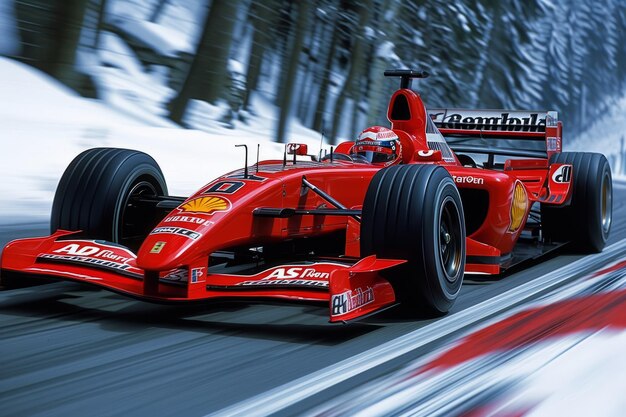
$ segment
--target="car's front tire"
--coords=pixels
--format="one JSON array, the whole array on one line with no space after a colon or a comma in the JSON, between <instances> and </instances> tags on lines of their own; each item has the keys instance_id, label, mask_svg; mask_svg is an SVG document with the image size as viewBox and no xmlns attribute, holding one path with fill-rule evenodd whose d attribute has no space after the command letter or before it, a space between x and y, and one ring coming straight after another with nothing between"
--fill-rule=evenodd
<instances>
[{"instance_id":1,"label":"car's front tire","mask_svg":"<svg viewBox=\"0 0 626 417\"><path fill-rule=\"evenodd\" d=\"M71 162L61 178L54 197L51 216L51 232L59 229L70 230L82 230L81 236L115 242L136 250L158 220L152 212L135 203L139 196L151 197L167 195L167 186L160 168L153 158L142 152L124 149L104 148L97 148L84 151Z\"/></svg>"},{"instance_id":2,"label":"car's front tire","mask_svg":"<svg viewBox=\"0 0 626 417\"><path fill-rule=\"evenodd\" d=\"M458 190L450 174L442 167L431 165L399 165L379 171L373 178L367 191L363 207L361 230L361 256L375 254L381 258L407 259L407 264L397 267L390 278L399 300L408 305L415 311L442 314L449 310L458 296L462 284L465 264L465 227L462 203Z\"/></svg>"}]
</instances>

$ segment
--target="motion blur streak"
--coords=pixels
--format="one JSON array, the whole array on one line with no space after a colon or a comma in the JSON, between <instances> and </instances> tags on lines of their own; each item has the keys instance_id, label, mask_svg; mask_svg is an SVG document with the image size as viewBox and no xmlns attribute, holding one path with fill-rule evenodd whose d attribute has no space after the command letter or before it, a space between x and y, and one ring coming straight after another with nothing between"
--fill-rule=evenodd
<instances>
[{"instance_id":1,"label":"motion blur streak","mask_svg":"<svg viewBox=\"0 0 626 417\"><path fill-rule=\"evenodd\" d=\"M555 298L572 291L577 291L577 285L592 286L602 280L583 280L582 284L575 280L581 275L602 267L622 256L626 247L626 238L604 249L602 253L588 256L493 298L476 305L329 367L212 414L210 416L228 416L233 415L262 416L275 413L333 386L411 351L486 319L565 284L575 282L565 289L558 289ZM461 398L466 406L469 399L488 393L487 387L495 383L494 376L487 370L497 371L499 365L503 365L512 353L504 352L477 364L469 362L460 373L456 368L439 373L424 368L424 375L414 378L421 367L430 362L421 362L388 379L374 382L359 390L331 402L320 414L335 415L353 414L362 408L367 408L367 415L387 415L392 412L399 413L401 406L419 398L423 399L438 391L443 394L433 399L438 405L427 410L418 410L418 414L436 414L437 410L448 410L441 415L452 412L450 408L441 408L445 404L452 406ZM447 389L463 389L464 397L455 392L453 398L445 395ZM460 381L464 382L462 387L457 387ZM507 375L503 366L503 375Z\"/></svg>"},{"instance_id":2,"label":"motion blur streak","mask_svg":"<svg viewBox=\"0 0 626 417\"><path fill-rule=\"evenodd\" d=\"M552 381L555 367L558 380L573 371L579 374L573 384L585 386L589 381L580 377L581 357L588 354L594 355L609 341L623 342L626 337L626 261L622 260L601 271L590 274L550 294L529 306L518 308L507 315L492 320L490 324L468 335L429 359L421 360L397 372L377 380L314 411L313 415L335 416L350 415L387 416L391 415L470 416L575 415L584 411L571 403L571 389L564 380ZM623 388L623 371L626 366L626 360L617 360L609 365L615 368L610 374L595 367L592 373L602 375L616 386L616 392ZM617 400L596 415L619 415L625 404ZM603 395L584 395L579 401L593 402L590 398ZM611 381L611 374L618 377Z\"/></svg>"},{"instance_id":3,"label":"motion blur streak","mask_svg":"<svg viewBox=\"0 0 626 417\"><path fill-rule=\"evenodd\" d=\"M472 334L464 339L463 343L445 353L422 369L419 373L430 369L449 368L495 351L518 349L552 337L558 338L570 334L599 331L604 328L612 328L619 330L626 328L626 291L623 287L626 275L626 262L619 262L620 268L601 275L593 275L594 282L586 288L580 290L572 297L543 306L527 309ZM611 291L615 287L621 289Z\"/></svg>"}]
</instances>

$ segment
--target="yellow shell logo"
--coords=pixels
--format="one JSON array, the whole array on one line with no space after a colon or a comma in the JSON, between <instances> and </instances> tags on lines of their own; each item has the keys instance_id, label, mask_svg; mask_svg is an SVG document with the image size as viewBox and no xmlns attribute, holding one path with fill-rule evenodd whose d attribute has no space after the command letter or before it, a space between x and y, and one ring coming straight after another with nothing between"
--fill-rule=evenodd
<instances>
[{"instance_id":1,"label":"yellow shell logo","mask_svg":"<svg viewBox=\"0 0 626 417\"><path fill-rule=\"evenodd\" d=\"M227 211L231 208L231 203L227 200L221 197L212 196L210 197L200 197L190 201L184 204L180 207L184 212L190 212L212 214L219 211Z\"/></svg>"},{"instance_id":2,"label":"yellow shell logo","mask_svg":"<svg viewBox=\"0 0 626 417\"><path fill-rule=\"evenodd\" d=\"M523 185L518 181L515 186L512 204L511 207L511 221L509 229L510 232L514 232L519 229L525 217L526 211L528 207L528 198L525 190Z\"/></svg>"}]
</instances>

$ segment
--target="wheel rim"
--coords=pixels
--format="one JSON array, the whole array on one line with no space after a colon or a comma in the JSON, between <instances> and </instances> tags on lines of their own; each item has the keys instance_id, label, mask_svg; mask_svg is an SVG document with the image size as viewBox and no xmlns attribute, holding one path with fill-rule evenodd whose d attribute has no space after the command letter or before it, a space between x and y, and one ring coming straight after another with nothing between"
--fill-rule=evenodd
<instances>
[{"instance_id":1,"label":"wheel rim","mask_svg":"<svg viewBox=\"0 0 626 417\"><path fill-rule=\"evenodd\" d=\"M612 220L612 186L610 178L607 172L603 177L602 184L601 207L602 230L606 235L610 228Z\"/></svg>"},{"instance_id":2,"label":"wheel rim","mask_svg":"<svg viewBox=\"0 0 626 417\"><path fill-rule=\"evenodd\" d=\"M142 205L137 204L139 198L143 197L156 196L158 195L156 188L153 184L147 181L140 181L132 187L123 203L120 219L117 230L119 243L132 249L136 249L145 238L150 229L149 225L151 224L150 219L146 217L148 215Z\"/></svg>"},{"instance_id":3,"label":"wheel rim","mask_svg":"<svg viewBox=\"0 0 626 417\"><path fill-rule=\"evenodd\" d=\"M454 201L451 197L447 197L441 206L439 220L439 258L447 281L453 283L458 279L462 261L462 247L460 227L461 227L459 211Z\"/></svg>"}]
</instances>

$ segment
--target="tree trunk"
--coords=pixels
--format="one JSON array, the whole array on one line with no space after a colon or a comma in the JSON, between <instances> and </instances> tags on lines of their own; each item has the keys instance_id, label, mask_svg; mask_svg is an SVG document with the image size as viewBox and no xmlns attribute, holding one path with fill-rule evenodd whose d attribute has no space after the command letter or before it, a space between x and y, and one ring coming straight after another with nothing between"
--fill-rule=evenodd
<instances>
[{"instance_id":1,"label":"tree trunk","mask_svg":"<svg viewBox=\"0 0 626 417\"><path fill-rule=\"evenodd\" d=\"M156 22L165 8L166 6L169 2L169 0L158 0L157 4L153 10L151 15L149 19L150 22Z\"/></svg>"},{"instance_id":2,"label":"tree trunk","mask_svg":"<svg viewBox=\"0 0 626 417\"><path fill-rule=\"evenodd\" d=\"M477 67L475 73L476 74L475 81L473 85L473 89L474 93L471 103L472 107L479 107L480 92L482 84L484 80L484 76L485 70L489 62L489 57L487 52L481 56L476 66ZM494 19L488 19L485 30L485 45L488 45L484 50L489 51L488 46L491 45L492 39L492 32L494 25Z\"/></svg>"},{"instance_id":3,"label":"tree trunk","mask_svg":"<svg viewBox=\"0 0 626 417\"><path fill-rule=\"evenodd\" d=\"M328 52L325 57L325 60L321 77L321 83L319 89L319 93L316 107L315 116L312 127L315 130L323 133L324 127L324 121L330 84L330 76L332 69L333 61L336 50L339 34L339 30L337 26L337 19L338 11L333 15L335 16L331 24L332 30L331 38L329 43Z\"/></svg>"},{"instance_id":4,"label":"tree trunk","mask_svg":"<svg viewBox=\"0 0 626 417\"><path fill-rule=\"evenodd\" d=\"M73 64L75 60L75 54L79 42L80 32L83 25L84 18L88 3L88 0L68 0L57 3L57 10L58 16L55 40L58 47L56 53L57 63L62 64Z\"/></svg>"},{"instance_id":5,"label":"tree trunk","mask_svg":"<svg viewBox=\"0 0 626 417\"><path fill-rule=\"evenodd\" d=\"M279 99L279 110L280 112L278 124L276 131L276 141L280 143L285 143L287 125L292 113L291 108L293 97L293 91L298 71L304 34L307 26L310 7L309 1L301 1L298 4L296 33L290 51L286 76L282 84L282 95Z\"/></svg>"},{"instance_id":6,"label":"tree trunk","mask_svg":"<svg viewBox=\"0 0 626 417\"><path fill-rule=\"evenodd\" d=\"M250 110L250 100L251 92L257 89L261 71L261 67L266 49L269 45L271 38L270 34L277 15L276 10L277 6L276 1L272 0L264 1L256 0L251 7L250 19L254 28L252 43L246 77L247 94L244 103L244 109Z\"/></svg>"},{"instance_id":7,"label":"tree trunk","mask_svg":"<svg viewBox=\"0 0 626 417\"><path fill-rule=\"evenodd\" d=\"M277 59L279 69L278 73L281 81L285 79L290 68L287 63L291 56L291 52L293 49L293 44L299 28L294 28L292 22L292 17L293 13L298 13L299 7L295 12L292 10L295 6L291 1L285 5L286 9L282 10L282 15L279 17L276 31L276 35L278 39L275 50L278 52L275 55ZM286 93L284 90L285 86L284 82L279 82L276 89L275 102L280 107L282 99ZM293 33L294 29L296 33Z\"/></svg>"},{"instance_id":8,"label":"tree trunk","mask_svg":"<svg viewBox=\"0 0 626 417\"><path fill-rule=\"evenodd\" d=\"M99 44L100 36L104 26L104 22L105 16L108 0L100 0L98 8L98 17L96 26L95 30L95 34L93 46L94 49L97 49Z\"/></svg>"},{"instance_id":9,"label":"tree trunk","mask_svg":"<svg viewBox=\"0 0 626 417\"><path fill-rule=\"evenodd\" d=\"M87 8L88 0L59 0L55 6L55 25L53 29L52 40L52 45L47 54L44 64L44 70L65 84L76 87L78 83L76 71L74 70L75 58L85 14Z\"/></svg>"},{"instance_id":10,"label":"tree trunk","mask_svg":"<svg viewBox=\"0 0 626 417\"><path fill-rule=\"evenodd\" d=\"M211 7L207 15L201 37L187 76L178 95L169 104L170 118L181 125L189 99L201 99L213 103L224 96L225 92L223 86L228 78L227 73L227 66L234 23L237 7L239 0L213 0Z\"/></svg>"},{"instance_id":11,"label":"tree trunk","mask_svg":"<svg viewBox=\"0 0 626 417\"><path fill-rule=\"evenodd\" d=\"M334 143L336 143L339 130L340 124L344 115L344 108L347 98L356 98L355 90L358 84L358 78L362 75L364 64L364 60L366 53L366 40L364 36L364 30L369 22L372 6L372 0L367 0L362 3L359 10L359 22L357 27L358 35L355 36L355 41L352 50L350 68L342 89L335 104L335 108L333 112L333 122L330 140Z\"/></svg>"},{"instance_id":12,"label":"tree trunk","mask_svg":"<svg viewBox=\"0 0 626 417\"><path fill-rule=\"evenodd\" d=\"M366 94L368 87L364 76L367 70L365 69L361 71L361 75L355 84L356 88L352 95L353 108L352 109L352 117L350 125L350 131L354 134L362 130L365 127L359 122L362 118L360 114L364 115L367 123L367 110L365 102Z\"/></svg>"},{"instance_id":13,"label":"tree trunk","mask_svg":"<svg viewBox=\"0 0 626 417\"><path fill-rule=\"evenodd\" d=\"M380 121L386 119L385 110L388 98L385 93L385 82L384 71L389 68L393 62L390 57L381 52L379 48L391 48L385 42L395 46L399 25L399 21L398 13L401 6L400 0L386 0L383 6L383 10L385 10L384 19L385 17L382 33L377 37L373 55L369 68L369 85L366 89L368 101L367 112L367 126L380 125Z\"/></svg>"},{"instance_id":14,"label":"tree trunk","mask_svg":"<svg viewBox=\"0 0 626 417\"><path fill-rule=\"evenodd\" d=\"M214 103L219 99L224 97L224 82L227 78L227 67L236 15L239 0L213 0L210 13L207 22L209 35L207 41L199 51L199 54L206 56L207 62L204 68L208 70L205 74L206 83L200 98L204 98L207 102Z\"/></svg>"},{"instance_id":15,"label":"tree trunk","mask_svg":"<svg viewBox=\"0 0 626 417\"><path fill-rule=\"evenodd\" d=\"M481 104L487 108L502 108L507 105L494 96L492 84L500 84L499 78L505 78L512 75L505 74L501 74L501 66L496 65L498 61L501 61L500 55L504 55L501 49L507 47L503 45L499 49L502 39L506 39L506 34L503 26L506 24L502 22L502 7L499 2L495 2L492 7L491 19L491 23L488 34L488 38L484 49L486 52L483 56L488 65L485 65L483 70L479 77L477 88L477 99Z\"/></svg>"},{"instance_id":16,"label":"tree trunk","mask_svg":"<svg viewBox=\"0 0 626 417\"><path fill-rule=\"evenodd\" d=\"M76 55L87 9L89 0L32 0L28 1L15 1L15 16L20 33L22 54L19 58L26 63L43 71L84 95L95 98L95 89L89 77L75 70Z\"/></svg>"},{"instance_id":17,"label":"tree trunk","mask_svg":"<svg viewBox=\"0 0 626 417\"><path fill-rule=\"evenodd\" d=\"M301 94L299 94L299 99L297 115L298 119L305 125L307 124L307 119L309 115L309 109L311 102L311 97L314 87L314 78L319 60L318 60L320 45L324 45L323 38L323 22L319 17L315 16L313 20L312 30L308 37L308 42L305 48L305 65L303 71L301 84Z\"/></svg>"}]
</instances>

